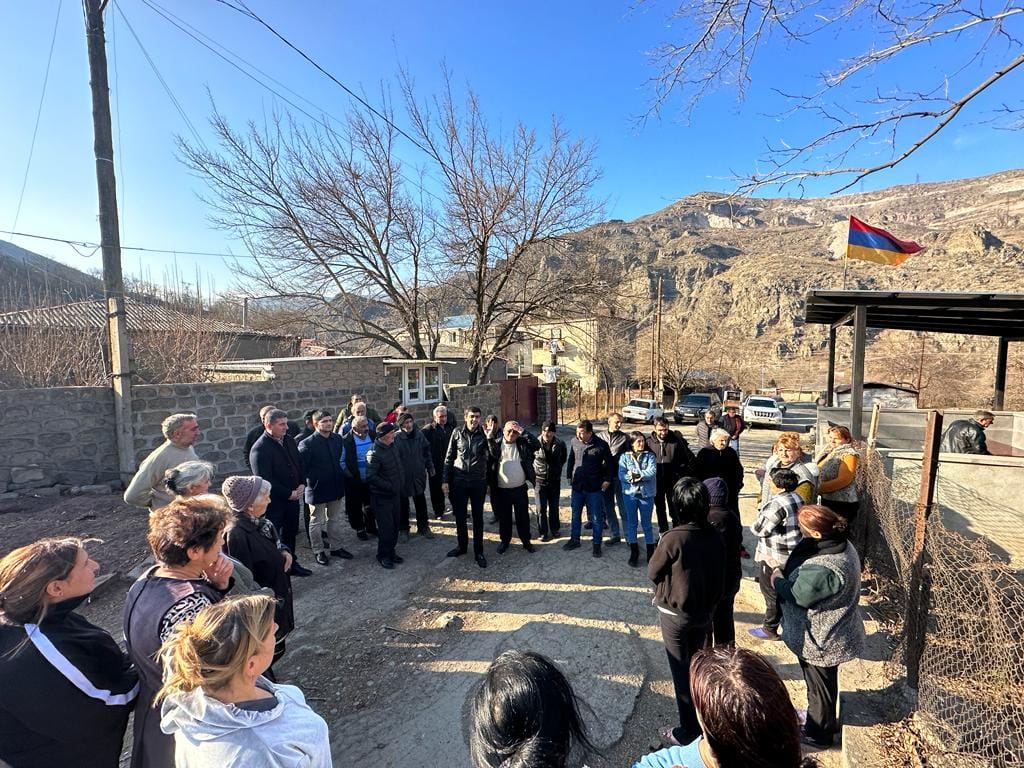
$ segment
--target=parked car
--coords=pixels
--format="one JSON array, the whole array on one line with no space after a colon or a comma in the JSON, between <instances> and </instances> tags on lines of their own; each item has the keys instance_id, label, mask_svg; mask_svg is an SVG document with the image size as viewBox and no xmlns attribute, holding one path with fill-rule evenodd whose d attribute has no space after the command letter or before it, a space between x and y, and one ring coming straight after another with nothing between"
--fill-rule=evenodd
<instances>
[{"instance_id":1,"label":"parked car","mask_svg":"<svg viewBox=\"0 0 1024 768\"><path fill-rule=\"evenodd\" d=\"M627 405L621 411L623 420L627 423L634 421L638 421L646 423L652 423L654 419L664 415L664 411L662 407L656 400L646 399L631 399Z\"/></svg>"},{"instance_id":2,"label":"parked car","mask_svg":"<svg viewBox=\"0 0 1024 768\"><path fill-rule=\"evenodd\" d=\"M705 411L713 408L720 411L723 403L717 393L693 393L683 397L675 406L673 413L673 417L676 424L691 423L699 423Z\"/></svg>"},{"instance_id":3,"label":"parked car","mask_svg":"<svg viewBox=\"0 0 1024 768\"><path fill-rule=\"evenodd\" d=\"M750 396L745 403L742 412L743 420L750 426L762 424L781 427L783 419L783 413L775 399L764 396Z\"/></svg>"}]
</instances>

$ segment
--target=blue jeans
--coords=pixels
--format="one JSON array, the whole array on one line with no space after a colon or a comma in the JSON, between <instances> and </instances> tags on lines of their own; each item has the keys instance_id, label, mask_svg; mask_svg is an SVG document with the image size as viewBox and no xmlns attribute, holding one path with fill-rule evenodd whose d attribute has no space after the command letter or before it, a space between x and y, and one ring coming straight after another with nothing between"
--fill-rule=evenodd
<instances>
[{"instance_id":1,"label":"blue jeans","mask_svg":"<svg viewBox=\"0 0 1024 768\"><path fill-rule=\"evenodd\" d=\"M624 520L626 541L631 544L637 543L638 518L643 531L646 544L650 545L656 543L652 526L652 516L654 504L654 498L644 498L634 495L625 495Z\"/></svg>"},{"instance_id":2,"label":"blue jeans","mask_svg":"<svg viewBox=\"0 0 1024 768\"><path fill-rule=\"evenodd\" d=\"M739 455L739 438L729 439L729 447L736 451L737 455Z\"/></svg>"},{"instance_id":3,"label":"blue jeans","mask_svg":"<svg viewBox=\"0 0 1024 768\"><path fill-rule=\"evenodd\" d=\"M610 529L611 534L614 538L620 536L620 532L619 519L616 513L616 504L623 521L623 526L626 526L625 517L625 511L624 498L620 481L617 477L608 489L603 492L603 502L605 515L605 519Z\"/></svg>"},{"instance_id":4,"label":"blue jeans","mask_svg":"<svg viewBox=\"0 0 1024 768\"><path fill-rule=\"evenodd\" d=\"M598 543L601 539L604 523L604 495L602 491L587 492L582 490L572 489L571 494L571 515L570 538L578 541L581 535L582 523L582 510L585 504L592 524L592 530L593 540Z\"/></svg>"}]
</instances>

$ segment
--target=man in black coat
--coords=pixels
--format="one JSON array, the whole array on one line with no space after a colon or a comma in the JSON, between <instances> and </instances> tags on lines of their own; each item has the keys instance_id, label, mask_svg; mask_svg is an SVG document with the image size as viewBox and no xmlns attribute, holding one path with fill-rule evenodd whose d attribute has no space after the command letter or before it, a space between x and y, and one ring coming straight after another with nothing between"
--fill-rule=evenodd
<instances>
[{"instance_id":1,"label":"man in black coat","mask_svg":"<svg viewBox=\"0 0 1024 768\"><path fill-rule=\"evenodd\" d=\"M624 500L622 488L618 476L618 462L622 454L631 451L630 439L627 433L621 430L622 418L618 412L614 412L608 415L608 429L595 434L607 443L615 466L616 472L612 484L604 493L604 502L605 520L610 529L611 535L605 544L611 546L621 542L619 518L621 517L623 531L626 524Z\"/></svg>"},{"instance_id":2,"label":"man in black coat","mask_svg":"<svg viewBox=\"0 0 1024 768\"><path fill-rule=\"evenodd\" d=\"M692 468L695 457L684 438L669 427L668 421L662 417L654 419L654 431L647 437L647 446L656 456L657 468L655 506L660 533L665 534L669 529L669 521L666 512L666 499L678 479L683 476L692 474Z\"/></svg>"},{"instance_id":3,"label":"man in black coat","mask_svg":"<svg viewBox=\"0 0 1024 768\"><path fill-rule=\"evenodd\" d=\"M439 404L433 411L431 424L423 428L422 432L429 444L435 473L429 477L429 492L432 510L436 519L441 519L445 511L445 495L442 489L443 479L443 473L442 468L450 440L455 427L447 407Z\"/></svg>"},{"instance_id":4,"label":"man in black coat","mask_svg":"<svg viewBox=\"0 0 1024 768\"><path fill-rule=\"evenodd\" d=\"M404 484L404 470L398 450L394 444L398 428L392 423L377 424L377 438L366 456L366 481L370 488L371 502L376 518L378 533L377 561L387 570L405 561L395 552L399 525L401 490Z\"/></svg>"},{"instance_id":5,"label":"man in black coat","mask_svg":"<svg viewBox=\"0 0 1024 768\"><path fill-rule=\"evenodd\" d=\"M473 539L475 560L482 569L488 565L483 552L483 507L487 492L488 472L491 459L488 438L480 423L482 413L478 407L472 406L465 410L465 425L454 431L443 462L443 491L450 496L457 527L457 547L448 552L448 557L456 557L466 553L468 548L467 505L471 506L473 523Z\"/></svg>"},{"instance_id":6,"label":"man in black coat","mask_svg":"<svg viewBox=\"0 0 1024 768\"><path fill-rule=\"evenodd\" d=\"M342 501L345 489L344 476L341 464L343 445L342 438L333 431L333 415L325 410L319 410L312 413L311 420L317 430L298 444L298 451L303 460L306 481L305 501L309 509L309 537L315 560L318 564L326 566L330 562L325 549L333 556L351 560L352 554L340 546L341 534ZM323 534L326 529L326 542Z\"/></svg>"},{"instance_id":7,"label":"man in black coat","mask_svg":"<svg viewBox=\"0 0 1024 768\"><path fill-rule=\"evenodd\" d=\"M564 442L556 436L557 425L552 421L547 421L542 425L539 443L534 455L534 472L536 480L537 512L541 541L546 542L558 537L560 533L559 507L561 474L567 460L567 448Z\"/></svg>"},{"instance_id":8,"label":"man in black coat","mask_svg":"<svg viewBox=\"0 0 1024 768\"><path fill-rule=\"evenodd\" d=\"M289 424L286 412L275 408L265 413L264 420L264 434L255 441L249 455L249 462L252 473L271 483L271 499L265 515L276 526L286 547L294 554L299 523L299 502L305 490L301 458L294 440L288 433ZM312 572L300 565L296 557L289 572L295 576L309 576Z\"/></svg>"}]
</instances>

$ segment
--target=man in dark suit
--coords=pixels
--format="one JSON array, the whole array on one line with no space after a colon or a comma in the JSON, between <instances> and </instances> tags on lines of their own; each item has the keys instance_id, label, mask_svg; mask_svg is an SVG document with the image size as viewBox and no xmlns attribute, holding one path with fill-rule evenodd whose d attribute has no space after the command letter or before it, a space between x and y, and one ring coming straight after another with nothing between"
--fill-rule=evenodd
<instances>
[{"instance_id":1,"label":"man in dark suit","mask_svg":"<svg viewBox=\"0 0 1024 768\"><path fill-rule=\"evenodd\" d=\"M431 424L423 428L422 432L427 439L430 449L435 472L428 480L432 508L435 518L441 519L445 512L445 495L442 489L443 479L443 466L451 436L455 426L447 407L443 405L437 405L433 411Z\"/></svg>"},{"instance_id":2,"label":"man in dark suit","mask_svg":"<svg viewBox=\"0 0 1024 768\"><path fill-rule=\"evenodd\" d=\"M352 554L340 546L341 536L342 500L345 488L343 472L341 466L343 447L342 437L333 432L333 415L325 410L317 410L310 416L316 431L298 443L298 452L302 458L305 475L305 501L309 509L309 538L316 562L324 567L330 562L325 549L332 555L344 559L352 559Z\"/></svg>"},{"instance_id":3,"label":"man in dark suit","mask_svg":"<svg viewBox=\"0 0 1024 768\"><path fill-rule=\"evenodd\" d=\"M294 440L288 433L289 425L286 411L273 409L265 413L263 420L265 431L254 444L248 457L252 473L271 483L270 502L265 515L279 530L284 545L294 554L299 521L299 502L305 490L301 458ZM295 576L309 576L312 572L299 564L296 557L289 572Z\"/></svg>"},{"instance_id":4,"label":"man in dark suit","mask_svg":"<svg viewBox=\"0 0 1024 768\"><path fill-rule=\"evenodd\" d=\"M256 441L265 433L265 415L278 407L269 404L261 407L259 411L259 424L250 430L247 434L243 450L244 454L244 461L248 463L251 450ZM289 420L287 432L291 437L296 438L300 433L300 427L296 422Z\"/></svg>"}]
</instances>

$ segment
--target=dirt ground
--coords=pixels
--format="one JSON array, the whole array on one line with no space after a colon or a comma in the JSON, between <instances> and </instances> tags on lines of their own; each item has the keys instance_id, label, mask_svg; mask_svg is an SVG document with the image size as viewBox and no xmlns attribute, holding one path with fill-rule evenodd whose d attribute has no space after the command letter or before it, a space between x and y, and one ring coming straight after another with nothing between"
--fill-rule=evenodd
<instances>
[{"instance_id":1,"label":"dirt ground","mask_svg":"<svg viewBox=\"0 0 1024 768\"><path fill-rule=\"evenodd\" d=\"M468 765L466 702L480 674L495 656L509 647L529 648L549 655L563 667L584 704L591 735L600 752L586 760L591 767L626 766L658 744L657 729L676 718L671 681L645 571L627 566L627 546L606 547L602 559L592 558L589 547L564 553L561 540L542 545L531 555L515 545L504 555L496 555L497 529L485 513L487 569L479 569L471 557L446 558L456 535L451 515L433 525L437 538L398 541L405 563L387 572L374 562L375 542L360 542L352 534L341 544L357 555L352 561L333 560L328 568L314 565L307 545L299 550L300 560L316 570L311 578L294 579L297 630L288 638L288 654L275 668L281 680L300 685L311 704L329 723L336 766ZM145 558L146 514L124 506L117 496L19 500L0 507L0 553L45 534L92 536L105 540L91 548L104 570L116 574L84 609L89 617L121 638L120 612L130 570ZM768 655L779 670L797 707L805 706L804 686L798 664L782 643L758 642L746 633L760 622L764 604L755 581L745 577L736 604L738 644ZM753 520L754 468L763 464L776 431L758 429L744 438L741 454L748 471L746 495L742 499L744 523ZM878 660L843 677L843 687L879 688ZM825 767L839 766L839 749L817 754ZM563 521L568 519L568 493L563 492ZM753 576L753 561L743 561L747 576ZM676 427L691 439L694 427Z\"/></svg>"}]
</instances>

